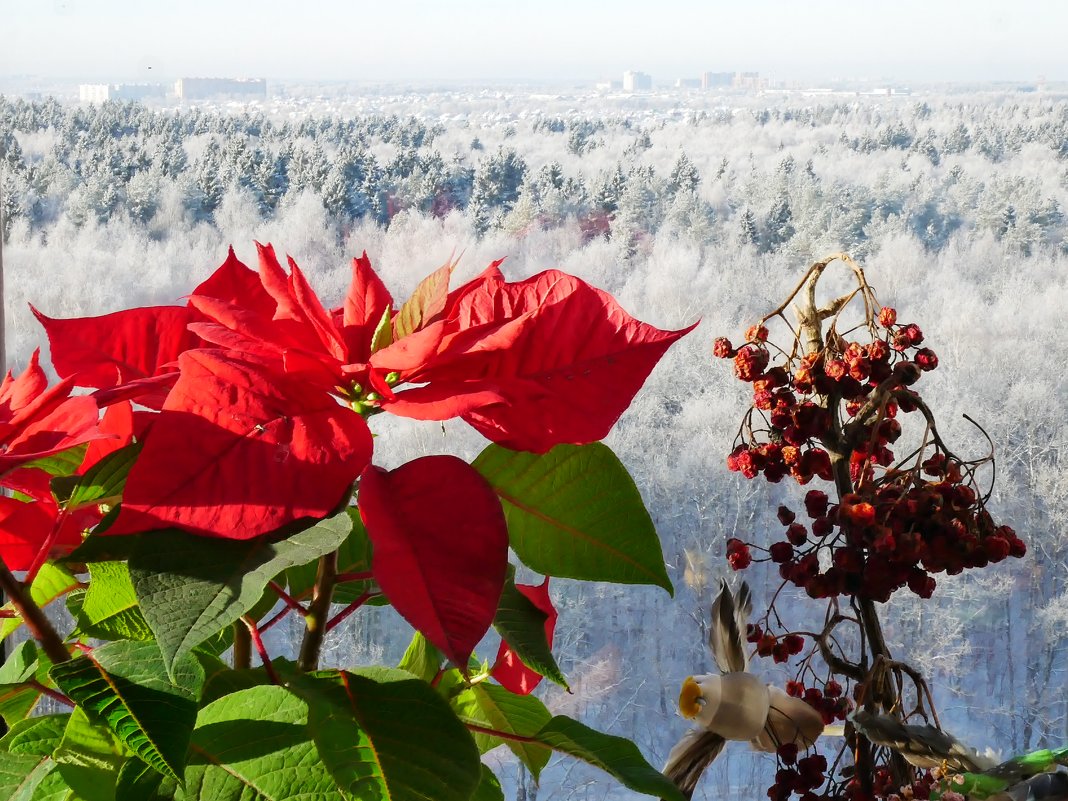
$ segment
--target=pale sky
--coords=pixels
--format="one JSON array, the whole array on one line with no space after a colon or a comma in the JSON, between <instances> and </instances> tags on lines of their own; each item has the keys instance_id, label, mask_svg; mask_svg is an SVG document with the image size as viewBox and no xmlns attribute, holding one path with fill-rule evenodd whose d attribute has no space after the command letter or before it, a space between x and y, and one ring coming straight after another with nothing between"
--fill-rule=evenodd
<instances>
[{"instance_id":1,"label":"pale sky","mask_svg":"<svg viewBox=\"0 0 1068 801\"><path fill-rule=\"evenodd\" d=\"M650 0L509 2L505 0L382 0L373 4L354 0L239 0L0 0L0 76L27 75L106 80L168 79L182 76L385 81L590 79L619 76L625 68L646 71L661 83L710 71L754 70L774 78L868 77L913 81L1033 80L1042 74L1050 80L1068 80L1068 0Z\"/></svg>"}]
</instances>

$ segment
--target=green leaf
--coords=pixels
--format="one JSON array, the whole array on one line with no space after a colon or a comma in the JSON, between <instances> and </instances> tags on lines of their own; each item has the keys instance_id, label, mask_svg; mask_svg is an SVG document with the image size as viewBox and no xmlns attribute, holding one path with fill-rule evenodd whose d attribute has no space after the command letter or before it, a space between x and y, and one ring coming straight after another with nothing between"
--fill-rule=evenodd
<instances>
[{"instance_id":1,"label":"green leaf","mask_svg":"<svg viewBox=\"0 0 1068 801\"><path fill-rule=\"evenodd\" d=\"M85 443L22 465L20 469L29 469L34 468L39 469L55 477L72 475L79 469L84 459L89 444Z\"/></svg>"},{"instance_id":2,"label":"green leaf","mask_svg":"<svg viewBox=\"0 0 1068 801\"><path fill-rule=\"evenodd\" d=\"M519 696L498 685L481 682L465 687L458 671L450 670L439 685L439 690L449 696L452 708L464 723L524 738L532 738L551 720L551 714L541 700L531 695ZM551 756L550 749L538 742L498 737L482 732L475 731L474 736L480 752L484 753L504 743L529 770L536 780Z\"/></svg>"},{"instance_id":3,"label":"green leaf","mask_svg":"<svg viewBox=\"0 0 1068 801\"><path fill-rule=\"evenodd\" d=\"M673 594L656 530L632 479L614 453L600 442L587 445L559 445L544 455L513 451L491 443L472 464L500 495L507 519L511 547L525 564L541 574L593 581L657 585Z\"/></svg>"},{"instance_id":4,"label":"green leaf","mask_svg":"<svg viewBox=\"0 0 1068 801\"><path fill-rule=\"evenodd\" d=\"M53 755L58 771L70 788L84 801L116 801L116 775L126 758L120 748L107 730L94 727L90 722L84 710L77 708L70 716L62 740Z\"/></svg>"},{"instance_id":5,"label":"green leaf","mask_svg":"<svg viewBox=\"0 0 1068 801\"><path fill-rule=\"evenodd\" d=\"M166 778L136 757L131 757L123 765L118 774L115 786L115 797L124 801L156 801L173 798L178 785L171 779Z\"/></svg>"},{"instance_id":6,"label":"green leaf","mask_svg":"<svg viewBox=\"0 0 1068 801\"><path fill-rule=\"evenodd\" d=\"M79 582L71 572L64 568L55 564L46 562L41 568L31 584L30 595L35 604L39 607L43 608L65 594L80 586ZM22 617L16 616L0 620L0 640L5 639L22 625ZM6 611L15 612L13 605L9 603L2 608Z\"/></svg>"},{"instance_id":7,"label":"green leaf","mask_svg":"<svg viewBox=\"0 0 1068 801\"><path fill-rule=\"evenodd\" d=\"M63 801L71 796L62 777L56 770L54 761L47 755L41 756L1 752L0 757L0 797L8 801Z\"/></svg>"},{"instance_id":8,"label":"green leaf","mask_svg":"<svg viewBox=\"0 0 1068 801\"><path fill-rule=\"evenodd\" d=\"M142 448L142 443L135 443L124 447L107 455L82 475L63 476L53 479L51 483L52 492L60 506L70 511L96 505L117 503L121 498L127 476Z\"/></svg>"},{"instance_id":9,"label":"green leaf","mask_svg":"<svg viewBox=\"0 0 1068 801\"><path fill-rule=\"evenodd\" d=\"M555 716L538 732L537 739L555 750L572 756L595 766L610 774L630 790L670 801L687 801L675 784L648 763L634 744L623 738L599 732L565 716Z\"/></svg>"},{"instance_id":10,"label":"green leaf","mask_svg":"<svg viewBox=\"0 0 1068 801\"><path fill-rule=\"evenodd\" d=\"M484 763L481 767L481 780L475 792L469 801L504 801L504 795L498 779L488 767Z\"/></svg>"},{"instance_id":11,"label":"green leaf","mask_svg":"<svg viewBox=\"0 0 1068 801\"><path fill-rule=\"evenodd\" d=\"M119 641L95 649L89 654L53 667L51 675L63 691L86 711L91 721L107 726L127 748L160 773L178 779L181 775L191 732L197 715L197 701L204 679L203 669L193 657L189 656L173 665L169 674L156 642Z\"/></svg>"},{"instance_id":12,"label":"green leaf","mask_svg":"<svg viewBox=\"0 0 1068 801\"><path fill-rule=\"evenodd\" d=\"M191 744L190 757L185 774L184 798L217 801L282 801L287 798L308 801L347 801L323 765L308 731L308 705L285 688L272 685L243 690L216 700L200 711Z\"/></svg>"},{"instance_id":13,"label":"green leaf","mask_svg":"<svg viewBox=\"0 0 1068 801\"><path fill-rule=\"evenodd\" d=\"M57 714L28 718L13 725L4 737L0 739L0 750L16 754L26 754L38 756L50 756L61 741L69 719L70 714Z\"/></svg>"},{"instance_id":14,"label":"green leaf","mask_svg":"<svg viewBox=\"0 0 1068 801\"><path fill-rule=\"evenodd\" d=\"M17 721L21 720L30 714L40 700L41 692L32 682L47 678L47 670L50 664L43 653L39 654L34 640L25 640L17 646L0 668L0 712L9 728Z\"/></svg>"},{"instance_id":15,"label":"green leaf","mask_svg":"<svg viewBox=\"0 0 1068 801\"><path fill-rule=\"evenodd\" d=\"M355 506L346 510L351 522L351 529L338 550L337 574L365 573L371 570L372 547L365 528ZM302 601L310 599L318 568L315 562L289 568L286 573L290 594L296 599ZM332 599L336 604L350 604L366 591L374 588L374 582L370 580L341 582L336 585ZM383 596L369 600L369 605L384 605L389 603Z\"/></svg>"},{"instance_id":16,"label":"green leaf","mask_svg":"<svg viewBox=\"0 0 1068 801\"><path fill-rule=\"evenodd\" d=\"M230 541L206 538L171 530L158 532L142 541L129 562L132 581L143 614L159 643L169 670L183 657L222 628L230 625L257 604L269 582L283 570L309 562L337 549L351 530L351 519L345 511L273 544L261 538L245 541Z\"/></svg>"},{"instance_id":17,"label":"green leaf","mask_svg":"<svg viewBox=\"0 0 1068 801\"><path fill-rule=\"evenodd\" d=\"M441 667L443 658L439 650L432 644L418 631L414 635L397 668L406 671L428 683L434 679Z\"/></svg>"},{"instance_id":18,"label":"green leaf","mask_svg":"<svg viewBox=\"0 0 1068 801\"><path fill-rule=\"evenodd\" d=\"M391 321L392 315L392 304L387 304L373 334L371 345L371 352L372 354L380 350L393 344L393 333Z\"/></svg>"},{"instance_id":19,"label":"green leaf","mask_svg":"<svg viewBox=\"0 0 1068 801\"><path fill-rule=\"evenodd\" d=\"M62 563L77 565L88 563L107 561L120 561L128 559L137 549L140 542L146 538L158 536L161 532L157 531L139 534L121 535L109 535L103 532L101 523L70 553L60 559Z\"/></svg>"},{"instance_id":20,"label":"green leaf","mask_svg":"<svg viewBox=\"0 0 1068 801\"><path fill-rule=\"evenodd\" d=\"M124 639L145 641L152 638L152 633L139 607L129 571L124 562L97 562L89 564L90 582L82 603L81 609L76 616L79 631L87 636L108 640Z\"/></svg>"},{"instance_id":21,"label":"green leaf","mask_svg":"<svg viewBox=\"0 0 1068 801\"><path fill-rule=\"evenodd\" d=\"M516 588L514 580L514 568L509 564L509 572L493 623L495 628L502 638L515 652L525 665L561 686L569 689L567 682L552 653L545 635L544 625L548 616Z\"/></svg>"},{"instance_id":22,"label":"green leaf","mask_svg":"<svg viewBox=\"0 0 1068 801\"><path fill-rule=\"evenodd\" d=\"M350 673L338 673L332 677L319 674L313 679L304 678L294 683L294 690L309 703L309 725L324 764L340 787L354 798L380 798L395 801L468 801L481 778L479 755L472 738L445 701L426 682L409 677L398 681L378 681Z\"/></svg>"}]
</instances>

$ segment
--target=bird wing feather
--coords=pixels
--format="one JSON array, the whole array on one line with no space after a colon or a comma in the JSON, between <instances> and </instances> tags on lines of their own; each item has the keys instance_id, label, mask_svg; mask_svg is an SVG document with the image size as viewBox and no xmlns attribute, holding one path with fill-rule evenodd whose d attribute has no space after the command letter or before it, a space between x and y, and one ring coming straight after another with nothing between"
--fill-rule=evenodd
<instances>
[{"instance_id":1,"label":"bird wing feather","mask_svg":"<svg viewBox=\"0 0 1068 801\"><path fill-rule=\"evenodd\" d=\"M672 748L664 768L663 772L679 789L687 799L691 799L699 780L703 773L718 756L726 743L723 737L704 729L692 729Z\"/></svg>"},{"instance_id":2,"label":"bird wing feather","mask_svg":"<svg viewBox=\"0 0 1068 801\"><path fill-rule=\"evenodd\" d=\"M722 673L743 672L747 669L748 660L745 644L744 634L752 608L751 594L747 584L743 582L736 595L732 595L726 581L722 581L720 591L711 607L711 625L709 633L709 646L716 664Z\"/></svg>"}]
</instances>

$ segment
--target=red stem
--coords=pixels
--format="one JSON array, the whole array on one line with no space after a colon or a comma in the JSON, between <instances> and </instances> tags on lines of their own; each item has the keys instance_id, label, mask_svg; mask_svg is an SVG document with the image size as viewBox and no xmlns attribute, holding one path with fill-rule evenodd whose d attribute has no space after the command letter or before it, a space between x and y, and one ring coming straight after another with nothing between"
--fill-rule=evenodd
<instances>
[{"instance_id":1,"label":"red stem","mask_svg":"<svg viewBox=\"0 0 1068 801\"><path fill-rule=\"evenodd\" d=\"M307 614L306 608L296 600L280 585L274 581L270 581L269 585L283 602L291 609L298 611L302 614Z\"/></svg>"},{"instance_id":2,"label":"red stem","mask_svg":"<svg viewBox=\"0 0 1068 801\"><path fill-rule=\"evenodd\" d=\"M67 510L62 510L57 517L50 532L45 538L29 567L24 578L24 585L30 586L37 574L47 559L59 536L61 528L67 517Z\"/></svg>"},{"instance_id":3,"label":"red stem","mask_svg":"<svg viewBox=\"0 0 1068 801\"><path fill-rule=\"evenodd\" d=\"M380 594L379 592L365 591L339 613L329 620L326 626L326 632L330 631L346 619L363 605L370 599Z\"/></svg>"},{"instance_id":4,"label":"red stem","mask_svg":"<svg viewBox=\"0 0 1068 801\"><path fill-rule=\"evenodd\" d=\"M363 572L352 572L339 574L336 579L336 583L341 583L359 581L364 581L373 579L373 573L370 571L365 571Z\"/></svg>"},{"instance_id":5,"label":"red stem","mask_svg":"<svg viewBox=\"0 0 1068 801\"><path fill-rule=\"evenodd\" d=\"M65 695L55 690L44 685L36 680L31 680L28 684L57 702L72 708L76 706L73 701Z\"/></svg>"},{"instance_id":6,"label":"red stem","mask_svg":"<svg viewBox=\"0 0 1068 801\"><path fill-rule=\"evenodd\" d=\"M262 626L258 627L258 630L261 634L267 631L292 611L290 607L286 606L277 613Z\"/></svg>"},{"instance_id":7,"label":"red stem","mask_svg":"<svg viewBox=\"0 0 1068 801\"><path fill-rule=\"evenodd\" d=\"M249 631L252 642L272 683L279 686L281 682L272 664L263 642L255 621L245 616L242 619Z\"/></svg>"},{"instance_id":8,"label":"red stem","mask_svg":"<svg viewBox=\"0 0 1068 801\"><path fill-rule=\"evenodd\" d=\"M508 732L501 731L494 729L467 722L465 724L468 729L475 732L500 738L520 742L527 742L529 743L540 742L537 738L533 737L520 735Z\"/></svg>"}]
</instances>

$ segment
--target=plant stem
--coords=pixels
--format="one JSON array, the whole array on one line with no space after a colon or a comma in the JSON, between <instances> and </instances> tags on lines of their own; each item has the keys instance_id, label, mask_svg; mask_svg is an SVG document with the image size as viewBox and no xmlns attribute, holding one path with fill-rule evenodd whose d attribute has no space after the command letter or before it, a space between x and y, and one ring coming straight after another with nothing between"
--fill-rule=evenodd
<instances>
[{"instance_id":1,"label":"plant stem","mask_svg":"<svg viewBox=\"0 0 1068 801\"><path fill-rule=\"evenodd\" d=\"M36 680L33 680L28 683L40 692L59 703L72 708L76 706L72 700L62 693L50 688Z\"/></svg>"},{"instance_id":2,"label":"plant stem","mask_svg":"<svg viewBox=\"0 0 1068 801\"><path fill-rule=\"evenodd\" d=\"M306 672L317 670L323 639L327 629L330 607L337 574L337 553L333 552L320 558L319 565L311 602L305 616L306 628L298 661L299 671Z\"/></svg>"},{"instance_id":3,"label":"plant stem","mask_svg":"<svg viewBox=\"0 0 1068 801\"><path fill-rule=\"evenodd\" d=\"M250 633L246 626L240 621L235 621L233 625L233 636L234 634L232 657L233 666L234 670L247 669L251 667L251 638Z\"/></svg>"},{"instance_id":4,"label":"plant stem","mask_svg":"<svg viewBox=\"0 0 1068 801\"><path fill-rule=\"evenodd\" d=\"M356 611L370 599L378 595L380 593L369 591L365 591L339 613L329 620L326 627L326 632L330 631Z\"/></svg>"},{"instance_id":5,"label":"plant stem","mask_svg":"<svg viewBox=\"0 0 1068 801\"><path fill-rule=\"evenodd\" d=\"M17 580L0 556L0 588L21 616L32 636L38 641L53 664L58 664L70 660L71 656L62 640L40 608L32 600L21 583Z\"/></svg>"},{"instance_id":6,"label":"plant stem","mask_svg":"<svg viewBox=\"0 0 1068 801\"><path fill-rule=\"evenodd\" d=\"M264 667L272 683L279 686L281 683L272 663L261 637L255 621L246 616L241 618L241 620L246 628L246 632L254 645Z\"/></svg>"},{"instance_id":7,"label":"plant stem","mask_svg":"<svg viewBox=\"0 0 1068 801\"><path fill-rule=\"evenodd\" d=\"M525 736L481 726L469 722L465 722L465 726L471 731L513 741L530 743L541 742L534 737Z\"/></svg>"},{"instance_id":8,"label":"plant stem","mask_svg":"<svg viewBox=\"0 0 1068 801\"><path fill-rule=\"evenodd\" d=\"M307 614L307 610L296 600L280 585L276 581L272 581L268 583L271 588L285 604L288 607L303 614Z\"/></svg>"}]
</instances>

